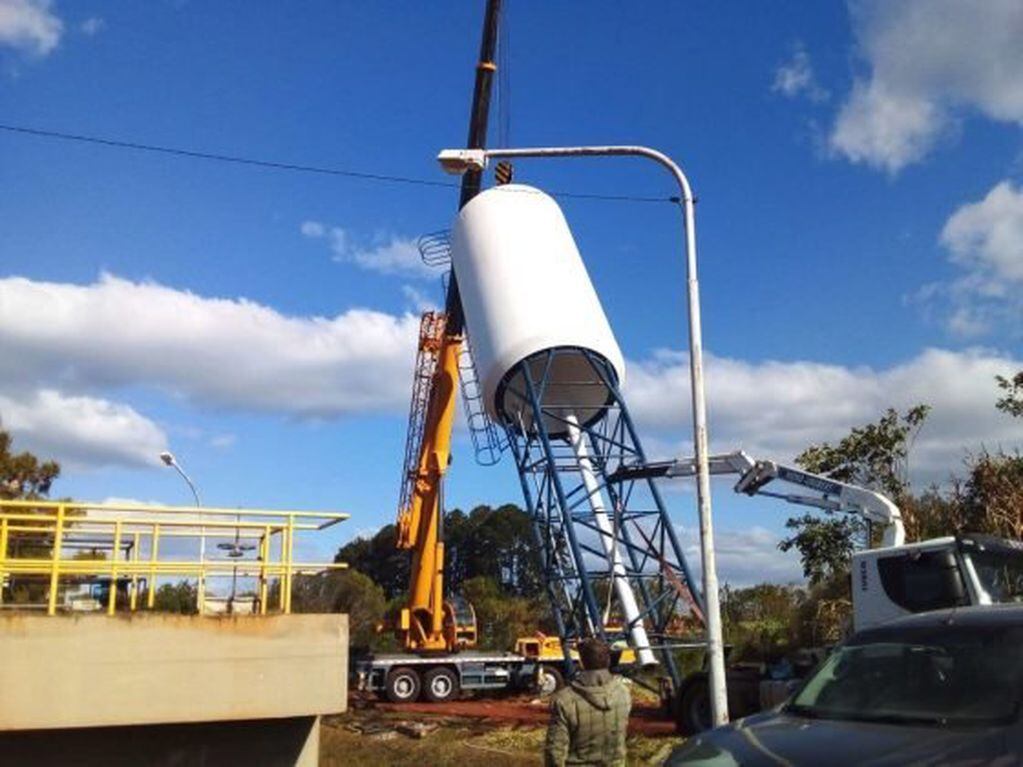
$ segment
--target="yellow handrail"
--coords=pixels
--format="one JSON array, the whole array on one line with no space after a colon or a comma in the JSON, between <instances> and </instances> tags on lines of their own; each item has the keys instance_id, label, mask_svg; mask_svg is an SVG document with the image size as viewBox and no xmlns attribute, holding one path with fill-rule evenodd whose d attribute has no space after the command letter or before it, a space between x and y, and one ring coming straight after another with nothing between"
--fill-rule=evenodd
<instances>
[{"instance_id":1,"label":"yellow handrail","mask_svg":"<svg viewBox=\"0 0 1023 767\"><path fill-rule=\"evenodd\" d=\"M46 584L45 602L48 615L76 607L71 588L85 584L107 586L105 611L112 616L119 609L155 609L157 579L171 577L197 581L198 612L206 612L205 582L211 578L254 578L258 583L252 609L267 615L271 580L277 583L280 612L291 612L294 577L345 568L344 563L300 562L294 556L295 532L319 532L350 517L340 512L167 506L51 501L0 500L0 607L37 607L33 604L12 604L16 585ZM230 559L188 559L181 551L188 541L205 539L222 539L231 551ZM252 558L245 558L249 540L257 542ZM79 551L94 552L92 558L69 558ZM280 538L280 547L271 546L274 535ZM145 600L139 600L140 587L145 589ZM171 548L171 558L160 558Z\"/></svg>"}]
</instances>

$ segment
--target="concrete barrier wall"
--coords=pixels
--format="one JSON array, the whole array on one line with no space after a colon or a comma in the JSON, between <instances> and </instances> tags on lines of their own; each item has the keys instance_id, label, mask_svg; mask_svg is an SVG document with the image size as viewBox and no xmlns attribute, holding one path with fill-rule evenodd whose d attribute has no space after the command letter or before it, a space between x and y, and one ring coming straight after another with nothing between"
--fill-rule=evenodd
<instances>
[{"instance_id":1,"label":"concrete barrier wall","mask_svg":"<svg viewBox=\"0 0 1023 767\"><path fill-rule=\"evenodd\" d=\"M113 617L86 615L59 617L0 614L0 730L17 730L245 720L314 716L345 711L347 688L348 623L346 615L303 615L210 617L140 614Z\"/></svg>"}]
</instances>

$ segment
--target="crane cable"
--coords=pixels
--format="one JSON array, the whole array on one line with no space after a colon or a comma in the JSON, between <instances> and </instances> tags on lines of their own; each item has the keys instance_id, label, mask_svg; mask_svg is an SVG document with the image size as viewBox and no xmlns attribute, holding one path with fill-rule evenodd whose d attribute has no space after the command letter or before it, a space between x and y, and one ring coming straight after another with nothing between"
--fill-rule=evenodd
<instances>
[{"instance_id":1,"label":"crane cable","mask_svg":"<svg viewBox=\"0 0 1023 767\"><path fill-rule=\"evenodd\" d=\"M155 153L189 159L196 159L283 171L317 174L374 182L413 185L448 189L461 187L458 183L388 174L383 174L313 165L290 163L219 153L73 133L0 123L0 130L9 133L102 146L117 149L123 149ZM586 193L567 191L549 191L549 195L557 198L652 203L666 203L677 204L679 198L670 196L648 196Z\"/></svg>"}]
</instances>

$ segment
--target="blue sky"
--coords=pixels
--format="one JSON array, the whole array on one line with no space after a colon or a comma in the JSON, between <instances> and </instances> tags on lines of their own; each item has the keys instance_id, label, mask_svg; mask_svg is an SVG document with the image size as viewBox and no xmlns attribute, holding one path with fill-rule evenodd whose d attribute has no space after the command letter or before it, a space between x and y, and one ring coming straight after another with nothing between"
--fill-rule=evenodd
<instances>
[{"instance_id":1,"label":"blue sky","mask_svg":"<svg viewBox=\"0 0 1023 767\"><path fill-rule=\"evenodd\" d=\"M507 0L504 110L492 120L492 144L645 143L669 153L684 166L695 187L713 446L787 460L812 440L834 439L892 406L930 402L936 409L912 456L918 481L940 481L959 468L966 449L1019 445L1019 426L994 411L994 375L1023 368L1023 150L1023 11L1016 2L990 2L981 14L953 2L588 4ZM211 504L346 510L354 518L318 547L330 552L346 537L394 518L418 310L441 299L440 278L416 263L414 237L450 225L457 190L273 171L0 133L0 415L20 444L63 460L60 495L187 502L187 488L154 457L172 448ZM79 2L0 0L0 123L303 164L445 181L433 158L439 149L463 143L483 2L403 3ZM683 283L678 211L669 204L565 199L561 202L628 362L626 393L652 454L664 456L687 448ZM793 577L799 568L772 549L790 508L732 498L725 484L715 493L724 576L736 582ZM651 164L619 159L518 164L517 179L551 190L648 196L672 194L670 179ZM451 506L521 500L512 463L476 468L462 438L446 492ZM691 494L680 488L668 494L678 523L689 532L696 523Z\"/></svg>"}]
</instances>

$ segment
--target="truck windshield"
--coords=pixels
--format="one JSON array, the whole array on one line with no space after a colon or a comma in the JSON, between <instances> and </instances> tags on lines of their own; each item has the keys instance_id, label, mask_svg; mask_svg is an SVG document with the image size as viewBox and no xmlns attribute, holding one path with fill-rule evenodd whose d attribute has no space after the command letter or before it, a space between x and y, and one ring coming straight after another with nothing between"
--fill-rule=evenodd
<instances>
[{"instance_id":1,"label":"truck windshield","mask_svg":"<svg viewBox=\"0 0 1023 767\"><path fill-rule=\"evenodd\" d=\"M993 603L1023 602L1023 551L983 549L964 552L973 565L981 585L990 597Z\"/></svg>"},{"instance_id":2,"label":"truck windshield","mask_svg":"<svg viewBox=\"0 0 1023 767\"><path fill-rule=\"evenodd\" d=\"M798 716L901 724L984 725L1009 722L1016 717L1022 692L1020 642L1023 638L1023 629L986 626L959 626L898 634L893 628L877 636L876 641L848 644L836 650L795 696L787 711Z\"/></svg>"}]
</instances>

